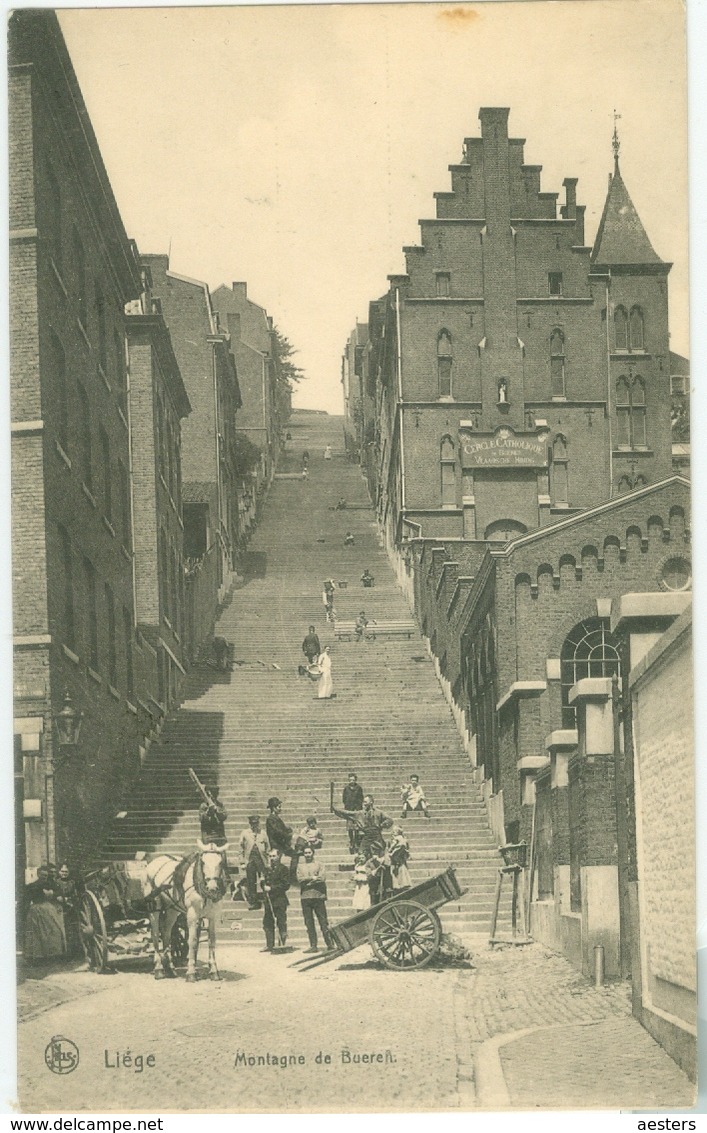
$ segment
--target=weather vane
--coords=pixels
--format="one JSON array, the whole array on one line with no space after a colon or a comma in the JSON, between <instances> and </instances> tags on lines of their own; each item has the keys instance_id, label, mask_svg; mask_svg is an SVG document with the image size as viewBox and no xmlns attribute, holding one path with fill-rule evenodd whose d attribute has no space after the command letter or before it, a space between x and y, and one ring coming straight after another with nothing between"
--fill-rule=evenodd
<instances>
[{"instance_id":1,"label":"weather vane","mask_svg":"<svg viewBox=\"0 0 707 1133\"><path fill-rule=\"evenodd\" d=\"M614 109L613 114L614 124L614 128L612 140L612 146L614 154L615 162L618 166L618 162L620 147L620 143L617 126L617 121L623 116Z\"/></svg>"}]
</instances>

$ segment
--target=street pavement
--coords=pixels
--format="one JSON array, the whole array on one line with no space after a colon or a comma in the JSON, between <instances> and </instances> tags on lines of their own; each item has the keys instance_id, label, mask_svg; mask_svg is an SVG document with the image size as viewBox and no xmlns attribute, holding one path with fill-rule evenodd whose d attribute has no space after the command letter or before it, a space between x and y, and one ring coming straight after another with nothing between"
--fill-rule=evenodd
<instances>
[{"instance_id":1,"label":"street pavement","mask_svg":"<svg viewBox=\"0 0 707 1133\"><path fill-rule=\"evenodd\" d=\"M469 968L426 969L408 973L380 969L366 947L308 973L293 973L289 965L302 954L265 955L250 947L220 946L222 982L198 981L155 981L148 969L123 968L114 975L56 971L25 979L19 987L20 1108L25 1112L326 1112L561 1108L682 1108L692 1104L695 1088L631 1015L627 985L619 983L596 989L562 957L534 944L520 948L478 949ZM59 1076L47 1070L44 1048L57 1034L76 1043L81 1057L75 1072Z\"/></svg>"}]
</instances>

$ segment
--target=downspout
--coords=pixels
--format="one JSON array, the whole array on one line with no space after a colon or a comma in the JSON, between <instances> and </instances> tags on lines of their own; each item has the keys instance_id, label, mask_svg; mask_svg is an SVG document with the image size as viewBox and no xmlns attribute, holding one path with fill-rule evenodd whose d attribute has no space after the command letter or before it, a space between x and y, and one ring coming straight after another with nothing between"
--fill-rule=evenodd
<instances>
[{"instance_id":1,"label":"downspout","mask_svg":"<svg viewBox=\"0 0 707 1133\"><path fill-rule=\"evenodd\" d=\"M133 605L133 628L137 627L137 600L135 554L134 487L133 439L131 418L130 352L127 332L124 332L124 354L126 377L126 406L128 437L128 465L129 487L131 555L131 570ZM153 422L153 435L154 433L154 420Z\"/></svg>"},{"instance_id":2,"label":"downspout","mask_svg":"<svg viewBox=\"0 0 707 1133\"><path fill-rule=\"evenodd\" d=\"M395 295L396 321L397 378L398 392L400 461L401 475L401 511L404 512L406 507L404 446L403 411L402 364L401 333L400 300L399 288L396 288Z\"/></svg>"},{"instance_id":3,"label":"downspout","mask_svg":"<svg viewBox=\"0 0 707 1133\"><path fill-rule=\"evenodd\" d=\"M223 553L224 543L222 527L222 502L221 479L220 446L219 416L218 407L218 371L216 355L216 343L213 339L211 343L212 351L212 370L214 402L215 448L216 470L217 504L218 536L222 564L225 557ZM226 582L224 577L222 585Z\"/></svg>"}]
</instances>

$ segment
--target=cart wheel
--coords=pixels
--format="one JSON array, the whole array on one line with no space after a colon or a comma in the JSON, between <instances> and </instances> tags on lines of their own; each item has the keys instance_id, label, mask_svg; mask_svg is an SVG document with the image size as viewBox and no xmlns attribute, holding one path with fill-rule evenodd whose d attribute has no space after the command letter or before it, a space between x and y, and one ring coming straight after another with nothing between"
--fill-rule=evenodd
<instances>
[{"instance_id":1,"label":"cart wheel","mask_svg":"<svg viewBox=\"0 0 707 1133\"><path fill-rule=\"evenodd\" d=\"M183 913L179 915L172 928L170 938L170 943L171 958L174 966L186 966L188 955L189 938L186 917Z\"/></svg>"},{"instance_id":2,"label":"cart wheel","mask_svg":"<svg viewBox=\"0 0 707 1133\"><path fill-rule=\"evenodd\" d=\"M88 889L82 894L79 910L79 928L83 950L90 967L97 972L105 971L107 965L108 947L106 925L103 910L95 894Z\"/></svg>"},{"instance_id":3,"label":"cart wheel","mask_svg":"<svg viewBox=\"0 0 707 1133\"><path fill-rule=\"evenodd\" d=\"M413 900L398 900L382 909L375 917L370 930L371 944L376 957L389 968L400 969L422 968L434 958L438 950L441 933L441 924L436 912Z\"/></svg>"}]
</instances>

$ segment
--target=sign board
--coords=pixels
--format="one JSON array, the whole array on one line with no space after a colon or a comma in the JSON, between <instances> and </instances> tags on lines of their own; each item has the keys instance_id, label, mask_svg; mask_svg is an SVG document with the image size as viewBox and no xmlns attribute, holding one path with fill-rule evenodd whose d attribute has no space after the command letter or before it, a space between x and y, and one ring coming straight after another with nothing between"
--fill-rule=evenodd
<instances>
[{"instance_id":1,"label":"sign board","mask_svg":"<svg viewBox=\"0 0 707 1133\"><path fill-rule=\"evenodd\" d=\"M466 468L483 467L545 467L547 463L547 442L544 436L540 437L535 433L516 433L508 427L503 427L490 434L461 434L462 467Z\"/></svg>"}]
</instances>

